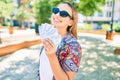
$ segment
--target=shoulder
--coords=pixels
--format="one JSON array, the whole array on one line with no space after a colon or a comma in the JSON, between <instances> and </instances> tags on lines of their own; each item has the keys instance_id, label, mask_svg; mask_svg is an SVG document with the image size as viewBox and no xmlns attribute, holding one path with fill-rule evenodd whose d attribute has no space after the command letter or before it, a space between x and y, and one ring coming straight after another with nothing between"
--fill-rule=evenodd
<instances>
[{"instance_id":1,"label":"shoulder","mask_svg":"<svg viewBox=\"0 0 120 80\"><path fill-rule=\"evenodd\" d=\"M65 38L64 37L63 44L61 47L62 47L60 53L59 54L59 58L62 63L61 64L64 70L67 71L69 70L74 71L78 71L81 59L82 55L82 49L79 43L73 36L69 35Z\"/></svg>"},{"instance_id":2,"label":"shoulder","mask_svg":"<svg viewBox=\"0 0 120 80\"><path fill-rule=\"evenodd\" d=\"M64 41L66 43L65 46L67 47L71 47L71 49L77 51L78 52L80 52L78 51L82 49L80 44L77 40L72 34L68 34Z\"/></svg>"},{"instance_id":3,"label":"shoulder","mask_svg":"<svg viewBox=\"0 0 120 80\"><path fill-rule=\"evenodd\" d=\"M77 55L80 55L82 51L81 45L80 44L77 40L72 34L68 34L63 40L62 45L63 50L67 52L69 56L71 54Z\"/></svg>"}]
</instances>

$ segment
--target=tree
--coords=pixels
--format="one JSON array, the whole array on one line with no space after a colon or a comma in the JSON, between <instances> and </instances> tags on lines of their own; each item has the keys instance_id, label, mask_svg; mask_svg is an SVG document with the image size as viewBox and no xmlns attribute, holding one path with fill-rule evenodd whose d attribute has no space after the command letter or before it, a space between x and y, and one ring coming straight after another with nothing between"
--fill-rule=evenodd
<instances>
[{"instance_id":1,"label":"tree","mask_svg":"<svg viewBox=\"0 0 120 80\"><path fill-rule=\"evenodd\" d=\"M0 24L3 24L4 21L2 21L6 18L9 18L11 13L15 6L12 2L11 4L12 0L0 0ZM0 44L2 42L1 39L1 35L0 38Z\"/></svg>"},{"instance_id":2,"label":"tree","mask_svg":"<svg viewBox=\"0 0 120 80\"><path fill-rule=\"evenodd\" d=\"M34 16L32 10L32 5L30 4L31 2L31 0L20 0L20 2L18 2L19 5L17 9L16 13L14 17L14 19L18 20L19 24L19 27L24 27L24 25L23 25L26 19L28 19L32 16Z\"/></svg>"},{"instance_id":3,"label":"tree","mask_svg":"<svg viewBox=\"0 0 120 80\"><path fill-rule=\"evenodd\" d=\"M15 18L19 21L20 27L22 27L24 23L25 20L28 19L31 14L30 12L24 10L24 8L20 7L22 8L19 8L15 16Z\"/></svg>"},{"instance_id":4,"label":"tree","mask_svg":"<svg viewBox=\"0 0 120 80\"><path fill-rule=\"evenodd\" d=\"M61 2L67 1L68 2L74 3L75 0L51 0L52 6L56 6Z\"/></svg>"},{"instance_id":5,"label":"tree","mask_svg":"<svg viewBox=\"0 0 120 80\"><path fill-rule=\"evenodd\" d=\"M102 9L101 11L100 6L104 5L105 4L105 0L80 0L80 2L77 6L77 8L78 12L85 16L86 16L86 24L88 20L87 21L87 16L91 16L97 11L98 12L102 12ZM86 25L87 27L87 24Z\"/></svg>"},{"instance_id":6,"label":"tree","mask_svg":"<svg viewBox=\"0 0 120 80\"><path fill-rule=\"evenodd\" d=\"M50 23L51 12L51 8L54 6L58 5L61 1L69 1L74 2L74 0L36 0L34 6L35 4L34 8L35 14L36 17L35 17L38 24L45 23L46 22Z\"/></svg>"},{"instance_id":7,"label":"tree","mask_svg":"<svg viewBox=\"0 0 120 80\"><path fill-rule=\"evenodd\" d=\"M76 7L78 7L77 10L82 14L85 16L89 16L93 15L95 11L101 12L100 6L105 4L105 0L80 0L80 2L78 6Z\"/></svg>"},{"instance_id":8,"label":"tree","mask_svg":"<svg viewBox=\"0 0 120 80\"><path fill-rule=\"evenodd\" d=\"M79 13L83 14L84 16L88 16L93 15L95 11L97 11L101 12L100 6L105 4L105 0L79 0L79 2L77 2L74 0L51 0L51 1L53 5L54 6L58 5L61 1L67 1L73 3Z\"/></svg>"},{"instance_id":9,"label":"tree","mask_svg":"<svg viewBox=\"0 0 120 80\"><path fill-rule=\"evenodd\" d=\"M51 1L49 0L36 0L35 4L33 5L35 5L34 8L35 12L35 16L37 24L45 23L46 22L50 23L51 9Z\"/></svg>"},{"instance_id":10,"label":"tree","mask_svg":"<svg viewBox=\"0 0 120 80\"><path fill-rule=\"evenodd\" d=\"M51 22L49 20L51 13L51 7L58 5L61 1L65 1L72 2L77 9L77 11L85 16L89 16L93 14L94 14L95 11L101 11L100 7L98 6L105 4L105 0L80 0L79 3L76 3L75 0L36 0L35 7L35 11L37 23L40 24L46 22Z\"/></svg>"},{"instance_id":11,"label":"tree","mask_svg":"<svg viewBox=\"0 0 120 80\"><path fill-rule=\"evenodd\" d=\"M10 15L13 10L16 6L16 4L14 4L13 5L12 0L0 0L0 20L1 18L0 23L3 24L4 17L5 18L10 18Z\"/></svg>"}]
</instances>

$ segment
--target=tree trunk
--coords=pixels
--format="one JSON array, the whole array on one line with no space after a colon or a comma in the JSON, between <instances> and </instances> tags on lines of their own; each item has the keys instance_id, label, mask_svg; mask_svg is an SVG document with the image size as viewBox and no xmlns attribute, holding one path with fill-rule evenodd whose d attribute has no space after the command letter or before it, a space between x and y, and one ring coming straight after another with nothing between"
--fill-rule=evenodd
<instances>
[{"instance_id":1,"label":"tree trunk","mask_svg":"<svg viewBox=\"0 0 120 80\"><path fill-rule=\"evenodd\" d=\"M1 38L0 36L0 43L2 43Z\"/></svg>"},{"instance_id":2,"label":"tree trunk","mask_svg":"<svg viewBox=\"0 0 120 80\"><path fill-rule=\"evenodd\" d=\"M13 34L14 30L14 28L13 27L9 27L9 34Z\"/></svg>"},{"instance_id":3,"label":"tree trunk","mask_svg":"<svg viewBox=\"0 0 120 80\"><path fill-rule=\"evenodd\" d=\"M85 22L85 27L88 27L88 19L86 15Z\"/></svg>"},{"instance_id":4,"label":"tree trunk","mask_svg":"<svg viewBox=\"0 0 120 80\"><path fill-rule=\"evenodd\" d=\"M0 45L2 43L1 36L1 31L0 34Z\"/></svg>"}]
</instances>

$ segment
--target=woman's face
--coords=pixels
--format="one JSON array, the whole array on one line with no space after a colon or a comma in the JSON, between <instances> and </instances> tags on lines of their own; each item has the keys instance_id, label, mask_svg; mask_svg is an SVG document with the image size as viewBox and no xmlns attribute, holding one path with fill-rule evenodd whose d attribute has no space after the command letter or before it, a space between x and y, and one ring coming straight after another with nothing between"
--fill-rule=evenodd
<instances>
[{"instance_id":1,"label":"woman's face","mask_svg":"<svg viewBox=\"0 0 120 80\"><path fill-rule=\"evenodd\" d=\"M51 17L51 23L57 28L64 28L62 27L67 28L68 26L72 26L72 19L69 17L71 16L72 17L72 9L66 4L59 4L57 8L60 10L58 11L66 11L70 16L67 16L64 17L60 15L60 12L56 13L53 13Z\"/></svg>"}]
</instances>

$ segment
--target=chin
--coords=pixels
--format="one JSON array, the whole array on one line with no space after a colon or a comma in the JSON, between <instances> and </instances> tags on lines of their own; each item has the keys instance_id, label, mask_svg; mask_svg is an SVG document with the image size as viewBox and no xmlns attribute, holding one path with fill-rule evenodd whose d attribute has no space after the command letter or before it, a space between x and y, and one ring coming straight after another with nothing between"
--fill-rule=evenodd
<instances>
[{"instance_id":1,"label":"chin","mask_svg":"<svg viewBox=\"0 0 120 80\"><path fill-rule=\"evenodd\" d=\"M52 21L52 25L54 25L56 27L61 27L62 26L62 22L58 22Z\"/></svg>"},{"instance_id":2,"label":"chin","mask_svg":"<svg viewBox=\"0 0 120 80\"><path fill-rule=\"evenodd\" d=\"M54 24L52 24L56 27L58 27L60 25Z\"/></svg>"},{"instance_id":3,"label":"chin","mask_svg":"<svg viewBox=\"0 0 120 80\"><path fill-rule=\"evenodd\" d=\"M59 26L59 24L54 22L51 24L55 26L55 27Z\"/></svg>"}]
</instances>

